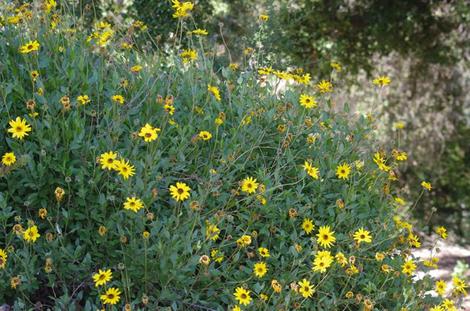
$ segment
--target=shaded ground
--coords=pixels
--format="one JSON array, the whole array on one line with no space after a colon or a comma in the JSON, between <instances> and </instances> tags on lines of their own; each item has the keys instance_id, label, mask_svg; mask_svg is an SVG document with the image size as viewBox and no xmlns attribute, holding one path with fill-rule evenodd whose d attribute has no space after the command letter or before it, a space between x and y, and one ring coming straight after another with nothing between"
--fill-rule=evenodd
<instances>
[{"instance_id":1,"label":"shaded ground","mask_svg":"<svg viewBox=\"0 0 470 311\"><path fill-rule=\"evenodd\" d=\"M413 254L417 257L423 259L429 259L431 256L439 258L438 269L431 270L428 274L437 279L442 279L446 281L448 286L449 295L452 288L452 274L457 263L459 261L463 262L470 266L470 245L459 245L450 240L442 241L441 238L432 252L433 245L431 241L437 241L436 236L431 239L423 241L423 246L419 249L414 251ZM464 300L463 305L461 310L470 311L470 294ZM467 269L464 274L466 280L468 285L470 278L470 269Z\"/></svg>"}]
</instances>

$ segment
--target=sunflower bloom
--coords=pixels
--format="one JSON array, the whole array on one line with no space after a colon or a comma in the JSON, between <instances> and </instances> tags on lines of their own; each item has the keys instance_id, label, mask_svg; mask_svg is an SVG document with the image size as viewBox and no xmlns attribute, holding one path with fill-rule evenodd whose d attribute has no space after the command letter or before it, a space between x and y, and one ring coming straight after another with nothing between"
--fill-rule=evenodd
<instances>
[{"instance_id":1,"label":"sunflower bloom","mask_svg":"<svg viewBox=\"0 0 470 311\"><path fill-rule=\"evenodd\" d=\"M0 269L5 269L6 264L8 255L7 254L4 250L0 248Z\"/></svg>"},{"instance_id":2,"label":"sunflower bloom","mask_svg":"<svg viewBox=\"0 0 470 311\"><path fill-rule=\"evenodd\" d=\"M305 94L301 94L299 100L300 105L308 109L314 108L318 105L313 96L310 96Z\"/></svg>"},{"instance_id":3,"label":"sunflower bloom","mask_svg":"<svg viewBox=\"0 0 470 311\"><path fill-rule=\"evenodd\" d=\"M104 285L112 279L112 273L110 269L106 270L103 270L99 269L99 271L92 276L93 280L95 283L95 287L97 287L103 285Z\"/></svg>"},{"instance_id":4,"label":"sunflower bloom","mask_svg":"<svg viewBox=\"0 0 470 311\"><path fill-rule=\"evenodd\" d=\"M126 180L130 177L134 175L135 175L135 170L134 166L130 164L128 160L120 159L122 160L115 160L114 163L114 169Z\"/></svg>"},{"instance_id":5,"label":"sunflower bloom","mask_svg":"<svg viewBox=\"0 0 470 311\"><path fill-rule=\"evenodd\" d=\"M10 127L8 130L9 133L12 133L12 138L17 138L21 140L26 136L32 131L31 127L26 121L26 120L19 117L18 117L14 120L10 120L9 123Z\"/></svg>"},{"instance_id":6,"label":"sunflower bloom","mask_svg":"<svg viewBox=\"0 0 470 311\"><path fill-rule=\"evenodd\" d=\"M210 132L206 131L201 131L200 133L199 131L198 137L203 140L207 141L211 139L212 138L212 134Z\"/></svg>"},{"instance_id":7,"label":"sunflower bloom","mask_svg":"<svg viewBox=\"0 0 470 311\"><path fill-rule=\"evenodd\" d=\"M334 231L331 231L331 230L330 226L320 226L319 231L316 236L317 236L317 243L321 246L327 248L329 248L335 243L336 239L334 235Z\"/></svg>"},{"instance_id":8,"label":"sunflower bloom","mask_svg":"<svg viewBox=\"0 0 470 311\"><path fill-rule=\"evenodd\" d=\"M38 229L36 225L32 225L34 226L27 228L23 233L23 239L29 243L34 243L40 236L39 232L38 234Z\"/></svg>"},{"instance_id":9,"label":"sunflower bloom","mask_svg":"<svg viewBox=\"0 0 470 311\"><path fill-rule=\"evenodd\" d=\"M100 163L102 169L112 170L115 169L115 162L117 158L117 153L110 151L100 155L99 159L99 163Z\"/></svg>"},{"instance_id":10,"label":"sunflower bloom","mask_svg":"<svg viewBox=\"0 0 470 311\"><path fill-rule=\"evenodd\" d=\"M373 80L373 84L377 86L382 87L386 86L390 84L391 80L388 76L379 76Z\"/></svg>"},{"instance_id":11,"label":"sunflower bloom","mask_svg":"<svg viewBox=\"0 0 470 311\"><path fill-rule=\"evenodd\" d=\"M123 207L125 208L123 209L134 211L132 212L137 212L144 207L144 206L143 202L139 199L135 197L128 197L125 202Z\"/></svg>"},{"instance_id":12,"label":"sunflower bloom","mask_svg":"<svg viewBox=\"0 0 470 311\"><path fill-rule=\"evenodd\" d=\"M15 152L7 152L9 153L5 153L2 157L2 164L6 166L10 166L14 164L16 161L16 157L14 153Z\"/></svg>"},{"instance_id":13,"label":"sunflower bloom","mask_svg":"<svg viewBox=\"0 0 470 311\"><path fill-rule=\"evenodd\" d=\"M316 86L317 88L320 93L329 93L333 91L333 86L331 82L324 80L323 80L316 84Z\"/></svg>"},{"instance_id":14,"label":"sunflower bloom","mask_svg":"<svg viewBox=\"0 0 470 311\"><path fill-rule=\"evenodd\" d=\"M312 165L307 161L305 161L303 165L303 167L307 174L313 178L313 179L318 180L319 178L319 169L316 167Z\"/></svg>"},{"instance_id":15,"label":"sunflower bloom","mask_svg":"<svg viewBox=\"0 0 470 311\"><path fill-rule=\"evenodd\" d=\"M40 46L39 42L36 40L34 41L30 41L23 45L19 48L19 52L23 54L28 54L39 50Z\"/></svg>"},{"instance_id":16,"label":"sunflower bloom","mask_svg":"<svg viewBox=\"0 0 470 311\"><path fill-rule=\"evenodd\" d=\"M260 256L266 258L270 257L270 254L268 249L263 247L259 247L261 248L258 248L258 252Z\"/></svg>"},{"instance_id":17,"label":"sunflower bloom","mask_svg":"<svg viewBox=\"0 0 470 311\"><path fill-rule=\"evenodd\" d=\"M332 265L333 261L333 257L329 251L319 251L314 258L312 270L315 272L325 273L330 266Z\"/></svg>"},{"instance_id":18,"label":"sunflower bloom","mask_svg":"<svg viewBox=\"0 0 470 311\"><path fill-rule=\"evenodd\" d=\"M338 165L336 172L336 176L341 179L343 179L345 180L349 178L349 175L351 171L351 167L346 163L342 163L344 164Z\"/></svg>"},{"instance_id":19,"label":"sunflower bloom","mask_svg":"<svg viewBox=\"0 0 470 311\"><path fill-rule=\"evenodd\" d=\"M121 291L117 288L112 287L112 288L107 289L105 293L100 296L100 298L103 304L109 304L113 305L117 304L120 300L120 297Z\"/></svg>"},{"instance_id":20,"label":"sunflower bloom","mask_svg":"<svg viewBox=\"0 0 470 311\"><path fill-rule=\"evenodd\" d=\"M250 291L245 289L242 287L237 287L234 293L235 299L237 300L239 304L244 305L248 305L250 304L252 299L250 296Z\"/></svg>"},{"instance_id":21,"label":"sunflower bloom","mask_svg":"<svg viewBox=\"0 0 470 311\"><path fill-rule=\"evenodd\" d=\"M361 242L367 243L371 243L372 241L372 237L369 231L365 230L363 229L365 228L361 228L355 232L353 238L354 236L354 239L359 246Z\"/></svg>"},{"instance_id":22,"label":"sunflower bloom","mask_svg":"<svg viewBox=\"0 0 470 311\"><path fill-rule=\"evenodd\" d=\"M402 272L410 276L411 276L416 269L417 267L413 260L411 259L409 260L407 260L402 266Z\"/></svg>"},{"instance_id":23,"label":"sunflower bloom","mask_svg":"<svg viewBox=\"0 0 470 311\"><path fill-rule=\"evenodd\" d=\"M179 202L179 201L183 201L189 198L191 189L190 188L186 183L181 182L177 182L176 185L171 185L169 189L171 194L172 198Z\"/></svg>"},{"instance_id":24,"label":"sunflower bloom","mask_svg":"<svg viewBox=\"0 0 470 311\"><path fill-rule=\"evenodd\" d=\"M254 265L253 271L256 277L261 278L266 274L268 270L267 266L265 262L259 262Z\"/></svg>"},{"instance_id":25,"label":"sunflower bloom","mask_svg":"<svg viewBox=\"0 0 470 311\"><path fill-rule=\"evenodd\" d=\"M158 133L162 130L159 128L155 128L149 124L147 122L144 127L141 128L139 133L138 136L143 138L145 142L150 142L156 140L158 137Z\"/></svg>"},{"instance_id":26,"label":"sunflower bloom","mask_svg":"<svg viewBox=\"0 0 470 311\"><path fill-rule=\"evenodd\" d=\"M219 91L218 87L214 86L213 86L209 84L207 89L214 97L217 101L221 101L220 89Z\"/></svg>"},{"instance_id":27,"label":"sunflower bloom","mask_svg":"<svg viewBox=\"0 0 470 311\"><path fill-rule=\"evenodd\" d=\"M306 234L310 234L314 229L315 227L311 219L307 218L305 218L302 223L302 228L305 232Z\"/></svg>"},{"instance_id":28,"label":"sunflower bloom","mask_svg":"<svg viewBox=\"0 0 470 311\"><path fill-rule=\"evenodd\" d=\"M311 298L315 291L313 287L308 280L304 279L302 281L298 282L299 287L298 290L301 295L305 298Z\"/></svg>"},{"instance_id":29,"label":"sunflower bloom","mask_svg":"<svg viewBox=\"0 0 470 311\"><path fill-rule=\"evenodd\" d=\"M247 177L242 181L242 185L241 185L243 193L244 192L250 194L254 193L258 187L259 183L258 185L257 180L251 177Z\"/></svg>"}]
</instances>

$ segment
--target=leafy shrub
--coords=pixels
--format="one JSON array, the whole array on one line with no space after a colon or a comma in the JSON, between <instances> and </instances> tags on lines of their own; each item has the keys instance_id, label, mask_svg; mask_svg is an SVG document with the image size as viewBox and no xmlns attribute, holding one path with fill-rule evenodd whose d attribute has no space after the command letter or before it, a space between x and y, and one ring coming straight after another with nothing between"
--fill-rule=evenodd
<instances>
[{"instance_id":1,"label":"leafy shrub","mask_svg":"<svg viewBox=\"0 0 470 311\"><path fill-rule=\"evenodd\" d=\"M59 310L93 310L100 307L111 309L191 309L253 309L324 309L409 310L425 309L442 301L426 292L433 287L430 277L411 280L417 266L427 271L434 261L420 262L411 255L411 248L421 245L410 223L396 216L401 201L393 184L399 160L407 155L394 150L392 157L381 151L372 156L369 146L374 143L373 117L351 114L346 104L344 111L335 111L335 87L341 84L335 71L327 82L311 83L309 74L260 68L254 72L248 64L233 64L214 73L210 53L204 51L204 40L193 34L187 47L175 46L172 53L146 52L133 45L136 36L145 36L145 25L136 23L124 31L101 21L91 33L82 30L80 19L58 14L54 0L37 5L2 5L1 86L2 162L0 227L4 233L0 239L0 273L5 281L0 283L0 299L14 305L15 309L52 308ZM185 18L193 8L190 4L173 1L178 18ZM461 279L453 292L463 292L465 283ZM186 36L192 29L180 29L179 36Z\"/></svg>"}]
</instances>

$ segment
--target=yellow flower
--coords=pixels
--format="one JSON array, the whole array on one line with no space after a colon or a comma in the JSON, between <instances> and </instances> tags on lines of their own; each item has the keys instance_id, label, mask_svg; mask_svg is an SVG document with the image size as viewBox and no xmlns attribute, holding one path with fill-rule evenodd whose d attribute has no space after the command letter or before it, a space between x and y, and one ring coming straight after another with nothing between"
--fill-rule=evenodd
<instances>
[{"instance_id":1,"label":"yellow flower","mask_svg":"<svg viewBox=\"0 0 470 311\"><path fill-rule=\"evenodd\" d=\"M253 270L254 274L259 278L261 278L266 274L268 270L267 266L265 262L259 262L255 264Z\"/></svg>"},{"instance_id":2,"label":"yellow flower","mask_svg":"<svg viewBox=\"0 0 470 311\"><path fill-rule=\"evenodd\" d=\"M37 226L35 225L32 226L28 228L23 232L23 239L30 243L32 242L34 243L40 236L40 234L38 232Z\"/></svg>"},{"instance_id":3,"label":"yellow flower","mask_svg":"<svg viewBox=\"0 0 470 311\"><path fill-rule=\"evenodd\" d=\"M333 86L331 82L324 80L323 80L316 84L316 86L320 93L329 93L333 91Z\"/></svg>"},{"instance_id":4,"label":"yellow flower","mask_svg":"<svg viewBox=\"0 0 470 311\"><path fill-rule=\"evenodd\" d=\"M381 87L386 86L390 84L391 80L388 76L379 76L373 80L373 84Z\"/></svg>"},{"instance_id":5,"label":"yellow flower","mask_svg":"<svg viewBox=\"0 0 470 311\"><path fill-rule=\"evenodd\" d=\"M435 282L435 290L439 295L443 297L445 294L446 288L447 286L445 281L443 280L439 280Z\"/></svg>"},{"instance_id":6,"label":"yellow flower","mask_svg":"<svg viewBox=\"0 0 470 311\"><path fill-rule=\"evenodd\" d=\"M40 210L39 208L38 215L41 219L45 219L46 218L48 213L47 210L48 209L42 208Z\"/></svg>"},{"instance_id":7,"label":"yellow flower","mask_svg":"<svg viewBox=\"0 0 470 311\"><path fill-rule=\"evenodd\" d=\"M65 193L64 189L60 187L56 187L55 191L54 192L56 199L57 203L58 202L62 201L63 197L65 194Z\"/></svg>"},{"instance_id":8,"label":"yellow flower","mask_svg":"<svg viewBox=\"0 0 470 311\"><path fill-rule=\"evenodd\" d=\"M22 20L20 16L18 15L13 15L15 16L10 16L7 18L7 22L10 24L14 25L20 23Z\"/></svg>"},{"instance_id":9,"label":"yellow flower","mask_svg":"<svg viewBox=\"0 0 470 311\"><path fill-rule=\"evenodd\" d=\"M431 183L424 181L422 181L421 184L421 186L425 189L429 191L431 191L432 187Z\"/></svg>"},{"instance_id":10,"label":"yellow flower","mask_svg":"<svg viewBox=\"0 0 470 311\"><path fill-rule=\"evenodd\" d=\"M345 267L348 263L348 261L344 254L342 252L338 252L335 256L336 261L343 267Z\"/></svg>"},{"instance_id":11,"label":"yellow flower","mask_svg":"<svg viewBox=\"0 0 470 311\"><path fill-rule=\"evenodd\" d=\"M181 52L180 55L181 59L182 57L183 63L187 63L191 61L193 61L197 59L197 54L196 50L190 49L186 49Z\"/></svg>"},{"instance_id":12,"label":"yellow flower","mask_svg":"<svg viewBox=\"0 0 470 311\"><path fill-rule=\"evenodd\" d=\"M123 96L121 95L114 95L110 98L116 103L118 103L122 105L125 103L125 100Z\"/></svg>"},{"instance_id":13,"label":"yellow flower","mask_svg":"<svg viewBox=\"0 0 470 311\"><path fill-rule=\"evenodd\" d=\"M377 252L375 255L375 259L380 262L384 260L385 256L385 254L381 252Z\"/></svg>"},{"instance_id":14,"label":"yellow flower","mask_svg":"<svg viewBox=\"0 0 470 311\"><path fill-rule=\"evenodd\" d=\"M9 166L13 165L16 161L16 157L14 153L15 152L7 152L9 153L5 153L2 157L2 162L5 166Z\"/></svg>"},{"instance_id":15,"label":"yellow flower","mask_svg":"<svg viewBox=\"0 0 470 311\"><path fill-rule=\"evenodd\" d=\"M259 247L261 248L258 248L258 253L259 253L261 257L267 258L270 257L270 254L268 249L263 247Z\"/></svg>"},{"instance_id":16,"label":"yellow flower","mask_svg":"<svg viewBox=\"0 0 470 311\"><path fill-rule=\"evenodd\" d=\"M198 137L201 139L206 141L211 139L212 138L212 134L210 132L206 131L201 131L200 133L199 131Z\"/></svg>"},{"instance_id":17,"label":"yellow flower","mask_svg":"<svg viewBox=\"0 0 470 311\"><path fill-rule=\"evenodd\" d=\"M237 300L239 304L244 305L248 305L250 304L252 299L250 296L250 291L245 289L242 287L237 287L234 293L235 299Z\"/></svg>"},{"instance_id":18,"label":"yellow flower","mask_svg":"<svg viewBox=\"0 0 470 311\"><path fill-rule=\"evenodd\" d=\"M238 69L239 68L239 64L235 63L230 63L229 66L230 69L234 71Z\"/></svg>"},{"instance_id":19,"label":"yellow flower","mask_svg":"<svg viewBox=\"0 0 470 311\"><path fill-rule=\"evenodd\" d=\"M104 169L110 170L115 169L115 161L117 158L117 153L110 151L100 155L99 162L101 164L101 168Z\"/></svg>"},{"instance_id":20,"label":"yellow flower","mask_svg":"<svg viewBox=\"0 0 470 311\"><path fill-rule=\"evenodd\" d=\"M378 152L377 152L374 154L373 161L376 163L380 170L387 172L390 171L391 167L386 165L386 160L382 153Z\"/></svg>"},{"instance_id":21,"label":"yellow flower","mask_svg":"<svg viewBox=\"0 0 470 311\"><path fill-rule=\"evenodd\" d=\"M115 160L114 163L114 170L118 171L119 174L126 180L130 177L134 175L135 175L135 170L134 166L130 164L128 160L122 159L120 160Z\"/></svg>"},{"instance_id":22,"label":"yellow flower","mask_svg":"<svg viewBox=\"0 0 470 311\"><path fill-rule=\"evenodd\" d=\"M394 200L398 205L402 206L406 205L406 201L403 199L399 197L395 197Z\"/></svg>"},{"instance_id":23,"label":"yellow flower","mask_svg":"<svg viewBox=\"0 0 470 311\"><path fill-rule=\"evenodd\" d=\"M204 36L208 35L208 33L206 29L202 29L198 28L199 29L196 29L190 32L190 33L195 35Z\"/></svg>"},{"instance_id":24,"label":"yellow flower","mask_svg":"<svg viewBox=\"0 0 470 311\"><path fill-rule=\"evenodd\" d=\"M43 4L43 8L46 13L50 13L57 5L57 2L54 0L45 0Z\"/></svg>"},{"instance_id":25,"label":"yellow flower","mask_svg":"<svg viewBox=\"0 0 470 311\"><path fill-rule=\"evenodd\" d=\"M140 65L135 65L131 67L130 70L131 72L136 73L140 72L141 71L143 67Z\"/></svg>"},{"instance_id":26,"label":"yellow flower","mask_svg":"<svg viewBox=\"0 0 470 311\"><path fill-rule=\"evenodd\" d=\"M421 244L419 240L419 237L410 232L407 239L409 244L411 247L415 247L417 248L421 247Z\"/></svg>"},{"instance_id":27,"label":"yellow flower","mask_svg":"<svg viewBox=\"0 0 470 311\"><path fill-rule=\"evenodd\" d=\"M396 159L394 160L401 161L406 161L408 157L408 156L406 152L397 150L398 149L393 149L392 152L392 156Z\"/></svg>"},{"instance_id":28,"label":"yellow flower","mask_svg":"<svg viewBox=\"0 0 470 311\"><path fill-rule=\"evenodd\" d=\"M319 169L316 167L312 165L307 161L305 161L303 165L304 170L306 171L308 175L312 177L313 179L318 180L319 178Z\"/></svg>"},{"instance_id":29,"label":"yellow flower","mask_svg":"<svg viewBox=\"0 0 470 311\"><path fill-rule=\"evenodd\" d=\"M298 290L301 295L305 298L311 298L315 291L313 285L311 285L309 281L305 279L301 280L303 281L298 282L299 287Z\"/></svg>"},{"instance_id":30,"label":"yellow flower","mask_svg":"<svg viewBox=\"0 0 470 311\"><path fill-rule=\"evenodd\" d=\"M255 192L258 187L258 185L257 180L251 177L246 177L242 182L242 191L246 193L251 194Z\"/></svg>"},{"instance_id":31,"label":"yellow flower","mask_svg":"<svg viewBox=\"0 0 470 311\"><path fill-rule=\"evenodd\" d=\"M400 121L393 123L393 127L396 129L404 129L406 125L405 122L401 121Z\"/></svg>"},{"instance_id":32,"label":"yellow flower","mask_svg":"<svg viewBox=\"0 0 470 311\"><path fill-rule=\"evenodd\" d=\"M403 265L402 266L402 272L410 276L415 271L417 266L416 265L412 259L405 261Z\"/></svg>"},{"instance_id":33,"label":"yellow flower","mask_svg":"<svg viewBox=\"0 0 470 311\"><path fill-rule=\"evenodd\" d=\"M123 209L134 211L132 212L137 212L144 207L144 206L143 202L139 199L135 197L128 197L125 202L123 207L125 208Z\"/></svg>"},{"instance_id":34,"label":"yellow flower","mask_svg":"<svg viewBox=\"0 0 470 311\"><path fill-rule=\"evenodd\" d=\"M86 104L90 103L91 100L90 99L88 95L81 95L77 97L77 102L82 105L86 105Z\"/></svg>"},{"instance_id":35,"label":"yellow flower","mask_svg":"<svg viewBox=\"0 0 470 311\"><path fill-rule=\"evenodd\" d=\"M236 306L232 307L231 311L242 311L242 310L238 305L234 305Z\"/></svg>"},{"instance_id":36,"label":"yellow flower","mask_svg":"<svg viewBox=\"0 0 470 311\"><path fill-rule=\"evenodd\" d=\"M217 225L212 225L214 224L207 223L206 232L206 238L214 241L218 239L219 237L220 230Z\"/></svg>"},{"instance_id":37,"label":"yellow flower","mask_svg":"<svg viewBox=\"0 0 470 311\"><path fill-rule=\"evenodd\" d=\"M320 226L319 231L316 236L317 236L317 243L323 247L328 248L329 248L335 243L336 239L334 235L334 231L331 231L331 230L330 226Z\"/></svg>"},{"instance_id":38,"label":"yellow flower","mask_svg":"<svg viewBox=\"0 0 470 311\"><path fill-rule=\"evenodd\" d=\"M105 293L100 296L100 298L103 304L109 304L113 305L117 304L120 300L120 295L121 293L119 289L117 288L112 287L112 288L107 289Z\"/></svg>"},{"instance_id":39,"label":"yellow flower","mask_svg":"<svg viewBox=\"0 0 470 311\"><path fill-rule=\"evenodd\" d=\"M441 236L441 238L445 240L447 237L448 236L446 228L444 226L440 226L435 229L435 232Z\"/></svg>"},{"instance_id":40,"label":"yellow flower","mask_svg":"<svg viewBox=\"0 0 470 311\"><path fill-rule=\"evenodd\" d=\"M101 225L100 227L99 225L98 232L100 236L104 236L107 232L107 228L106 227Z\"/></svg>"},{"instance_id":41,"label":"yellow flower","mask_svg":"<svg viewBox=\"0 0 470 311\"><path fill-rule=\"evenodd\" d=\"M347 180L351 171L351 167L346 163L344 163L342 164L337 166L336 174L338 178L346 180L346 178Z\"/></svg>"},{"instance_id":42,"label":"yellow flower","mask_svg":"<svg viewBox=\"0 0 470 311\"><path fill-rule=\"evenodd\" d=\"M39 42L36 40L34 41L30 41L23 45L19 48L19 52L23 54L27 54L39 50L40 46Z\"/></svg>"},{"instance_id":43,"label":"yellow flower","mask_svg":"<svg viewBox=\"0 0 470 311\"><path fill-rule=\"evenodd\" d=\"M319 251L314 258L312 270L316 272L325 273L329 267L330 267L333 262L333 257L329 251Z\"/></svg>"},{"instance_id":44,"label":"yellow flower","mask_svg":"<svg viewBox=\"0 0 470 311\"><path fill-rule=\"evenodd\" d=\"M222 262L224 258L224 254L218 250L217 249L213 249L212 251L211 249L211 257L213 258L215 262L220 263Z\"/></svg>"},{"instance_id":45,"label":"yellow flower","mask_svg":"<svg viewBox=\"0 0 470 311\"><path fill-rule=\"evenodd\" d=\"M8 255L7 254L1 247L0 250L0 269L5 269L6 264Z\"/></svg>"},{"instance_id":46,"label":"yellow flower","mask_svg":"<svg viewBox=\"0 0 470 311\"><path fill-rule=\"evenodd\" d=\"M306 217L303 221L302 225L302 229L307 233L305 234L310 234L314 229L315 226L314 225L311 219L307 218Z\"/></svg>"},{"instance_id":47,"label":"yellow flower","mask_svg":"<svg viewBox=\"0 0 470 311\"><path fill-rule=\"evenodd\" d=\"M250 235L242 235L236 242L239 247L245 247L251 244L252 240Z\"/></svg>"},{"instance_id":48,"label":"yellow flower","mask_svg":"<svg viewBox=\"0 0 470 311\"><path fill-rule=\"evenodd\" d=\"M191 189L190 188L186 183L181 182L177 182L176 185L171 185L169 189L172 197L174 199L177 201L183 201L189 198Z\"/></svg>"},{"instance_id":49,"label":"yellow flower","mask_svg":"<svg viewBox=\"0 0 470 311\"><path fill-rule=\"evenodd\" d=\"M269 16L264 14L261 14L259 17L260 20L264 22L268 21L269 20Z\"/></svg>"},{"instance_id":50,"label":"yellow flower","mask_svg":"<svg viewBox=\"0 0 470 311\"><path fill-rule=\"evenodd\" d=\"M456 309L454 302L449 299L446 299L442 302L441 307L446 311L457 311L457 307Z\"/></svg>"},{"instance_id":51,"label":"yellow flower","mask_svg":"<svg viewBox=\"0 0 470 311\"><path fill-rule=\"evenodd\" d=\"M332 68L338 72L341 72L342 71L342 67L339 63L335 62L331 62L330 65Z\"/></svg>"},{"instance_id":52,"label":"yellow flower","mask_svg":"<svg viewBox=\"0 0 470 311\"><path fill-rule=\"evenodd\" d=\"M92 277L95 283L95 287L97 287L103 285L104 285L112 279L112 273L110 269L106 270L103 270L99 269L98 273L93 274L93 276Z\"/></svg>"},{"instance_id":53,"label":"yellow flower","mask_svg":"<svg viewBox=\"0 0 470 311\"><path fill-rule=\"evenodd\" d=\"M314 108L317 107L317 102L316 102L314 97L305 94L301 94L299 100L300 105L308 109Z\"/></svg>"},{"instance_id":54,"label":"yellow flower","mask_svg":"<svg viewBox=\"0 0 470 311\"><path fill-rule=\"evenodd\" d=\"M17 289L15 288L21 284L21 278L19 276L15 276L10 279L10 285L12 289Z\"/></svg>"},{"instance_id":55,"label":"yellow flower","mask_svg":"<svg viewBox=\"0 0 470 311\"><path fill-rule=\"evenodd\" d=\"M274 292L276 293L280 293L282 289L282 287L280 283L275 279L274 278L271 282L271 287L272 287Z\"/></svg>"},{"instance_id":56,"label":"yellow flower","mask_svg":"<svg viewBox=\"0 0 470 311\"><path fill-rule=\"evenodd\" d=\"M32 80L35 81L36 81L36 80L39 76L40 75L38 71L34 70L32 71L31 71L30 75Z\"/></svg>"},{"instance_id":57,"label":"yellow flower","mask_svg":"<svg viewBox=\"0 0 470 311\"><path fill-rule=\"evenodd\" d=\"M178 0L172 0L173 5L172 6L175 11L173 15L173 18L183 18L187 16L188 16L189 12L193 10L194 6L194 4L190 2L181 2Z\"/></svg>"},{"instance_id":58,"label":"yellow flower","mask_svg":"<svg viewBox=\"0 0 470 311\"><path fill-rule=\"evenodd\" d=\"M354 239L358 245L363 242L367 243L371 243L372 242L372 238L369 231L365 230L363 229L365 228L361 228L355 232L354 235Z\"/></svg>"},{"instance_id":59,"label":"yellow flower","mask_svg":"<svg viewBox=\"0 0 470 311\"><path fill-rule=\"evenodd\" d=\"M381 269L384 273L388 273L392 271L391 267L389 265L385 264L384 263L381 267Z\"/></svg>"},{"instance_id":60,"label":"yellow flower","mask_svg":"<svg viewBox=\"0 0 470 311\"><path fill-rule=\"evenodd\" d=\"M458 277L454 276L452 280L453 282L454 290L456 293L460 293L465 296L467 295L467 293L466 289L468 286L465 281L461 279Z\"/></svg>"},{"instance_id":61,"label":"yellow flower","mask_svg":"<svg viewBox=\"0 0 470 311\"><path fill-rule=\"evenodd\" d=\"M141 128L139 133L138 136L143 138L145 142L150 142L156 140L158 137L158 133L162 130L159 128L155 128L149 124L147 122L144 127Z\"/></svg>"},{"instance_id":62,"label":"yellow flower","mask_svg":"<svg viewBox=\"0 0 470 311\"><path fill-rule=\"evenodd\" d=\"M209 84L207 89L208 89L209 92L214 96L217 101L221 101L221 97L220 92L218 88L219 87L213 86Z\"/></svg>"},{"instance_id":63,"label":"yellow flower","mask_svg":"<svg viewBox=\"0 0 470 311\"><path fill-rule=\"evenodd\" d=\"M8 130L9 133L12 133L12 138L17 138L21 140L26 136L30 134L27 133L32 131L31 127L26 121L26 120L19 117L18 117L14 120L10 120L9 123L10 127Z\"/></svg>"}]
</instances>

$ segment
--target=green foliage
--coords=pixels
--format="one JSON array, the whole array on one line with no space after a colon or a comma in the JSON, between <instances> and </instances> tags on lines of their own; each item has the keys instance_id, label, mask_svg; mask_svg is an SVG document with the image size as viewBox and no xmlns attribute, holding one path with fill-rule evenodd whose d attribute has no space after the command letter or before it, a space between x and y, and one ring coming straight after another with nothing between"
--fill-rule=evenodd
<instances>
[{"instance_id":1,"label":"green foliage","mask_svg":"<svg viewBox=\"0 0 470 311\"><path fill-rule=\"evenodd\" d=\"M396 217L395 190L389 174L378 169L369 148L375 142L372 119L360 114L351 117L348 105L340 112L333 111L333 94L321 94L309 83L291 85L274 77L261 77L245 62L239 70L226 67L214 72L213 60L204 49L203 39L187 39L187 48L197 48L198 60L182 59L176 48L163 54L154 47L141 51L139 46L130 49L122 44L138 41L139 29L120 29L99 23L92 32L82 28L83 21L64 14L59 24L51 24L54 15L42 9L22 7L18 12L6 5L1 10L5 26L0 34L2 62L0 69L1 125L1 153L14 152L18 161L10 166L2 165L0 184L0 248L8 254L5 267L1 269L0 299L22 310L41 304L59 310L95 310L103 306L101 296L110 286L122 291L118 304L107 309L121 309L125 303L135 308L154 310L168 306L174 310L205 308L223 310L236 304L233 293L237 287L249 288L253 302L246 308L253 310L299 307L306 310L359 309L369 300L378 310L422 309L441 301L425 294L432 286L429 276L413 283L402 271L404 262L412 259L406 237L412 234L410 224ZM325 273L312 272L312 260L323 249L314 234L307 234L300 226L305 218L312 219L316 227L329 225L335 232L336 242L330 250L334 256L341 252L347 257L343 267L337 259ZM103 153L113 151L135 167L135 174L124 180L117 167L107 171L99 161ZM15 117L25 118L33 129L23 140L14 138L7 131ZM191 188L189 201L177 202L169 192L169 187L183 181ZM306 299L288 285L307 279L315 286L314 298ZM112 269L113 278L104 286L95 286L91 276L100 269ZM155 141L145 142L138 132L147 123L162 130ZM299 105L299 94L315 94L319 108L306 109ZM146 207L136 212L122 208L128 197L139 197ZM353 234L362 226L373 235L370 243L354 243ZM41 43L38 52L19 54L19 48L32 39ZM259 279L253 275L253 265L264 260L268 266L268 273ZM261 185L248 194L240 184L247 177L254 177ZM319 168L320 179L311 178L302 167L306 161ZM344 180L337 177L337 166L346 163L353 169ZM38 226L40 237L30 242L24 229ZM208 85L217 86L223 96L219 102L208 90ZM271 257L261 259L257 247L268 247ZM198 137L199 131L209 131L213 136L207 141ZM245 234L252 238L243 247L236 241ZM76 98L87 94L92 101L84 106ZM208 231L212 225L221 230L215 239ZM122 105L111 99L118 94L126 99ZM276 279L283 289L278 293L271 286ZM22 282L15 287L10 284L16 276ZM17 14L23 18L17 22L8 19ZM31 78L32 70L39 71L39 77ZM395 170L399 164L390 159L389 163ZM337 85L341 84L332 73L331 80ZM378 252L384 255L384 260L375 259ZM350 290L357 299L345 297ZM41 209L47 210L47 216L41 217ZM212 259L204 265L204 255ZM267 302L261 299L262 294L269 296ZM224 254L219 263L217 254ZM142 70L132 69L141 64Z\"/></svg>"}]
</instances>

